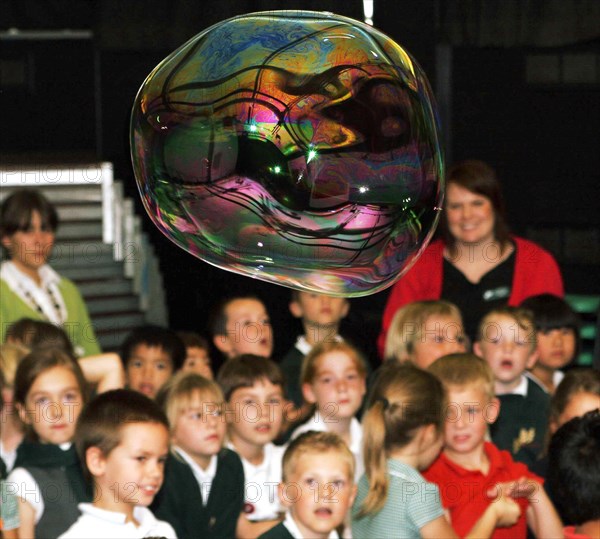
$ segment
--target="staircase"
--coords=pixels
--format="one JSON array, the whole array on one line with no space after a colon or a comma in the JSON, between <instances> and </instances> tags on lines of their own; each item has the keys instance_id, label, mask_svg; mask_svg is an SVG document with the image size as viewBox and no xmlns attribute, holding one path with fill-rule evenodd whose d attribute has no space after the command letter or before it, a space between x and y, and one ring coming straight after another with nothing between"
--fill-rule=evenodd
<instances>
[{"instance_id":1,"label":"staircase","mask_svg":"<svg viewBox=\"0 0 600 539\"><path fill-rule=\"evenodd\" d=\"M14 167L10 169L0 168L0 201L16 189L24 187L40 189L57 208L60 222L52 255L48 262L58 273L74 281L85 299L96 334L104 351L117 350L126 336L133 328L146 323L167 326L167 318L163 286L157 258L141 226L141 218L135 214L133 201L124 197L122 183L114 181L111 163L96 163L61 168L54 166Z\"/></svg>"}]
</instances>

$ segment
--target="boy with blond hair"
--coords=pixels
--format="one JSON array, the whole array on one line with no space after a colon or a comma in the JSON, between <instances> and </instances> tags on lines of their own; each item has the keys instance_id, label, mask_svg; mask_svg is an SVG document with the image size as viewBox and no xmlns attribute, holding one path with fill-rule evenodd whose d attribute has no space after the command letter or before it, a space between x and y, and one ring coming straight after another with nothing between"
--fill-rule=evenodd
<instances>
[{"instance_id":1,"label":"boy with blond hair","mask_svg":"<svg viewBox=\"0 0 600 539\"><path fill-rule=\"evenodd\" d=\"M281 463L285 447L273 445L273 441L279 433L282 425L284 400L283 391L283 376L277 364L266 358L247 354L228 360L220 369L217 380L224 394L225 400L225 416L228 428L228 447L240 456L244 468L245 484L245 498L244 511L249 521L261 523L263 532L280 522L282 510L277 494L277 486L281 480Z\"/></svg>"},{"instance_id":2,"label":"boy with blond hair","mask_svg":"<svg viewBox=\"0 0 600 539\"><path fill-rule=\"evenodd\" d=\"M548 425L550 409L550 396L526 375L526 371L532 368L537 360L536 332L532 313L522 308L502 307L490 311L480 322L477 340L474 345L474 352L488 363L494 375L494 391L500 402L500 413L496 422L490 428L492 440L499 448L510 452L515 460L522 462L531 468L543 452Z\"/></svg>"},{"instance_id":3,"label":"boy with blond hair","mask_svg":"<svg viewBox=\"0 0 600 539\"><path fill-rule=\"evenodd\" d=\"M443 451L423 475L427 480L437 484L440 488L442 503L457 534L462 537L469 531L498 494L498 489L514 497L521 509L521 516L515 525L496 529L491 537L495 539L526 539L528 524L535 536L546 539L562 537L562 524L551 502L541 486L542 480L534 474L523 464L514 461L508 452L500 450L486 439L488 428L497 418L500 404L494 393L494 376L488 364L482 359L472 354L450 354L438 359L430 366L429 371L437 377L447 389L449 404L445 422Z\"/></svg>"},{"instance_id":4,"label":"boy with blond hair","mask_svg":"<svg viewBox=\"0 0 600 539\"><path fill-rule=\"evenodd\" d=\"M283 457L282 480L278 489L281 502L287 509L285 520L261 536L260 539L292 539L300 537L324 539L334 539L339 537L337 530L341 528L356 495L356 486L354 482L354 458L347 445L339 436L331 432L317 432L311 431L301 435L290 443Z\"/></svg>"},{"instance_id":5,"label":"boy with blond hair","mask_svg":"<svg viewBox=\"0 0 600 539\"><path fill-rule=\"evenodd\" d=\"M223 416L223 396L218 384L195 373L180 372L166 383L157 397L157 401L163 408L169 420L172 449L166 462L164 485L154 502L152 508L158 516L170 522L175 529L179 539L234 537L243 505L244 478L242 465L239 458L233 451L223 448L227 425Z\"/></svg>"},{"instance_id":6,"label":"boy with blond hair","mask_svg":"<svg viewBox=\"0 0 600 539\"><path fill-rule=\"evenodd\" d=\"M148 508L163 482L164 466L169 448L168 422L160 408L149 398L131 390L113 390L99 395L86 406L78 420L75 435L75 445L86 477L94 482L94 503L82 503L78 505L82 515L59 539L86 539L114 537L138 538L153 536L161 536L174 539L176 535L170 524L157 519Z\"/></svg>"}]
</instances>

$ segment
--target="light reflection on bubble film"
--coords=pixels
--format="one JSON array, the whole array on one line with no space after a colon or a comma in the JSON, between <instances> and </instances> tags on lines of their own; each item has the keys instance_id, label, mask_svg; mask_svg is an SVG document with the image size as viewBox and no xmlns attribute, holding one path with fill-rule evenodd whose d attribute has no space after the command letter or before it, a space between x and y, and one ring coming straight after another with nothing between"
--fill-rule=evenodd
<instances>
[{"instance_id":1,"label":"light reflection on bubble film","mask_svg":"<svg viewBox=\"0 0 600 539\"><path fill-rule=\"evenodd\" d=\"M443 165L433 98L424 73L402 48L376 29L346 17L307 11L251 13L221 22L197 35L161 62L145 80L134 102L131 124L131 145L134 170L144 205L157 227L176 244L202 260L227 270L298 289L352 297L371 294L392 285L424 248L437 224L437 207L441 206Z\"/></svg>"}]
</instances>

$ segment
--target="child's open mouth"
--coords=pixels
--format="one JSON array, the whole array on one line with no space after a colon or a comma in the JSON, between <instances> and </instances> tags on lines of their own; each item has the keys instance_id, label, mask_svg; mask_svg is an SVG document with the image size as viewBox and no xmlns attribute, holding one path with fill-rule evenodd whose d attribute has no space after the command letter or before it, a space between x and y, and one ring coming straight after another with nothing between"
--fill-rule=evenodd
<instances>
[{"instance_id":1,"label":"child's open mouth","mask_svg":"<svg viewBox=\"0 0 600 539\"><path fill-rule=\"evenodd\" d=\"M324 507L315 510L315 514L320 517L330 517L332 514L332 510L328 508Z\"/></svg>"}]
</instances>

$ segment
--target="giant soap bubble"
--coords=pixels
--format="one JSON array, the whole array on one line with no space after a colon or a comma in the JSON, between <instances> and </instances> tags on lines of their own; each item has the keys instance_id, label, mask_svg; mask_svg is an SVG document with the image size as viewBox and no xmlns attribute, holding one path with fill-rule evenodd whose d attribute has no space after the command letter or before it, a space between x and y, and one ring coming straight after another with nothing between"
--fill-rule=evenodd
<instances>
[{"instance_id":1,"label":"giant soap bubble","mask_svg":"<svg viewBox=\"0 0 600 539\"><path fill-rule=\"evenodd\" d=\"M220 268L297 289L351 297L371 294L392 285L421 253L434 231L442 195L442 158L432 94L423 71L401 47L384 34L361 22L328 13L275 11L241 15L217 24L197 35L163 60L146 78L134 102L131 124L132 162L144 205L157 227L176 244L197 257Z\"/></svg>"}]
</instances>

